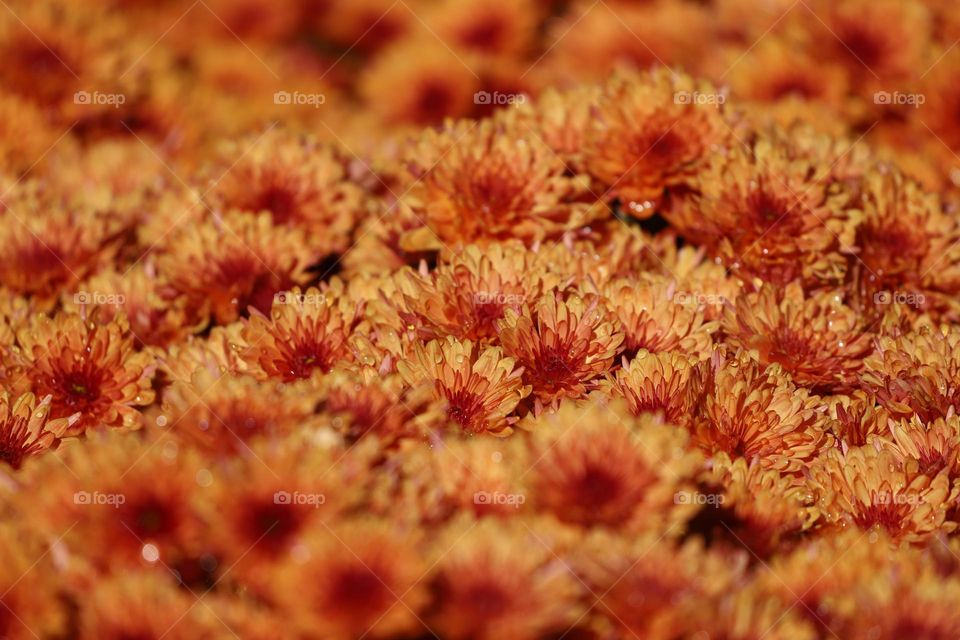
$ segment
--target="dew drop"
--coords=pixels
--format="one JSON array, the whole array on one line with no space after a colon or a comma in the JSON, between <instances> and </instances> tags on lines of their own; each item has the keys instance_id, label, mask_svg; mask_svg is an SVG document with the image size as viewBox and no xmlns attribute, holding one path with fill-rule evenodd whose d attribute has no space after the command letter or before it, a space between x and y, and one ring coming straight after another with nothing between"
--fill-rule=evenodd
<instances>
[{"instance_id":1,"label":"dew drop","mask_svg":"<svg viewBox=\"0 0 960 640\"><path fill-rule=\"evenodd\" d=\"M199 469L196 474L196 481L199 486L204 487L208 487L212 485L213 481L213 475L209 470L205 469Z\"/></svg>"},{"instance_id":2,"label":"dew drop","mask_svg":"<svg viewBox=\"0 0 960 640\"><path fill-rule=\"evenodd\" d=\"M147 543L142 548L141 554L144 560L148 562L153 563L159 560L160 555L159 550L155 545Z\"/></svg>"}]
</instances>

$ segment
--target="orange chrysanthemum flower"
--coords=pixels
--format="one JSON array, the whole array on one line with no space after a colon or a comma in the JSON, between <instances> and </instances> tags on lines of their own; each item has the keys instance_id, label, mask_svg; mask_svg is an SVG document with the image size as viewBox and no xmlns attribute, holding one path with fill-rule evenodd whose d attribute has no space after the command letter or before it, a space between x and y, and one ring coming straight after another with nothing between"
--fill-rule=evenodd
<instances>
[{"instance_id":1,"label":"orange chrysanthemum flower","mask_svg":"<svg viewBox=\"0 0 960 640\"><path fill-rule=\"evenodd\" d=\"M789 602L761 593L751 585L743 589L733 588L715 607L710 616L706 616L700 621L696 632L692 637L726 638L768 640L814 640L819 637L813 624L804 619L801 613L792 609Z\"/></svg>"},{"instance_id":2,"label":"orange chrysanthemum flower","mask_svg":"<svg viewBox=\"0 0 960 640\"><path fill-rule=\"evenodd\" d=\"M347 342L363 315L363 304L351 307L350 300L335 288L319 289L311 288L302 293L299 288L275 295L269 317L258 313L251 314L242 331L243 338L248 346L244 349L243 356L257 375L289 382L312 377L315 372L327 373L339 362L352 360L353 356Z\"/></svg>"},{"instance_id":3,"label":"orange chrysanthemum flower","mask_svg":"<svg viewBox=\"0 0 960 640\"><path fill-rule=\"evenodd\" d=\"M893 576L900 573L895 566L897 556L891 553L891 540L882 530L874 531L869 534L853 529L811 539L787 553L774 556L769 563L771 570L757 578L758 587L763 591L785 601L818 629L820 636L837 634L841 637L849 637L850 624L862 616L865 592L860 588L869 575ZM887 579L872 584L891 584ZM906 548L902 547L900 553L904 553Z\"/></svg>"},{"instance_id":4,"label":"orange chrysanthemum flower","mask_svg":"<svg viewBox=\"0 0 960 640\"><path fill-rule=\"evenodd\" d=\"M729 70L729 80L734 96L743 100L764 103L773 103L798 100L810 103L822 103L838 112L843 107L847 92L847 81L843 70L830 66L817 66L809 55L797 49L793 42L771 36L758 42L756 47L749 50L746 55L741 51L731 52L732 60L724 60L724 68Z\"/></svg>"},{"instance_id":5,"label":"orange chrysanthemum flower","mask_svg":"<svg viewBox=\"0 0 960 640\"><path fill-rule=\"evenodd\" d=\"M604 531L595 531L583 544L573 558L573 567L586 583L596 603L591 613L604 618L625 636L661 640L682 637L693 632L703 603L712 601L718 591L726 587L735 575L717 559L707 556L700 546L691 543L676 549L672 541L664 541L651 534L634 538L616 536Z\"/></svg>"},{"instance_id":6,"label":"orange chrysanthemum flower","mask_svg":"<svg viewBox=\"0 0 960 640\"><path fill-rule=\"evenodd\" d=\"M953 604L960 596L960 582L955 575L945 576L925 558L919 558L913 554L901 554L883 575L887 576L880 586L859 602L855 614L850 616L849 630L845 637L861 639L892 640L909 637L942 640L957 637L960 632L960 615Z\"/></svg>"},{"instance_id":7,"label":"orange chrysanthemum flower","mask_svg":"<svg viewBox=\"0 0 960 640\"><path fill-rule=\"evenodd\" d=\"M323 409L333 416L332 426L340 432L349 443L367 437L375 437L385 444L403 438L420 436L419 432L413 422L415 414L403 399L403 381L397 374L386 377L364 374L356 376L335 372L325 380L326 391L323 398Z\"/></svg>"},{"instance_id":8,"label":"orange chrysanthemum flower","mask_svg":"<svg viewBox=\"0 0 960 640\"><path fill-rule=\"evenodd\" d=\"M911 459L899 459L895 453L887 449L878 449L870 445L841 452L835 449L828 451L811 465L808 485L815 494L820 512L827 523L839 527L854 525L866 530L877 526L897 541L917 541L937 531L950 532L956 527L956 523L946 520L947 511L956 499L956 489L951 487L947 468L933 475L922 474L919 462Z\"/></svg>"},{"instance_id":9,"label":"orange chrysanthemum flower","mask_svg":"<svg viewBox=\"0 0 960 640\"><path fill-rule=\"evenodd\" d=\"M185 342L169 346L166 354L158 357L164 375L169 376L172 381L189 383L197 372L201 370L216 378L226 374L236 374L248 373L248 367L241 357L240 351L237 347L241 342L239 335L239 325L231 325L227 327L214 327L205 338L190 336Z\"/></svg>"},{"instance_id":10,"label":"orange chrysanthemum flower","mask_svg":"<svg viewBox=\"0 0 960 640\"><path fill-rule=\"evenodd\" d=\"M452 338L416 345L409 359L397 363L397 370L407 384L413 387L424 385L432 388L433 397L442 403L448 421L457 425L468 433L507 434L516 418L511 416L518 403L530 393L530 388L522 383L523 368L515 368L513 358L504 357L502 350L497 347L479 348L470 341L460 342Z\"/></svg>"},{"instance_id":11,"label":"orange chrysanthemum flower","mask_svg":"<svg viewBox=\"0 0 960 640\"><path fill-rule=\"evenodd\" d=\"M840 280L846 260L839 250L853 246L853 229L847 208L850 196L838 185L834 175L837 159L826 153L809 151L819 143L810 133L797 131L795 139L778 132L771 137L758 137L749 148L734 148L729 153L713 155L698 177L698 194L674 201L666 215L679 232L690 240L711 247L717 257L743 279L757 278L783 286L798 278L816 282Z\"/></svg>"},{"instance_id":12,"label":"orange chrysanthemum flower","mask_svg":"<svg viewBox=\"0 0 960 640\"><path fill-rule=\"evenodd\" d=\"M31 316L35 313L32 303L26 298L4 292L0 297L0 380L9 389L14 388L22 379L22 362L18 354L19 348L16 344L16 333L29 323Z\"/></svg>"},{"instance_id":13,"label":"orange chrysanthemum flower","mask_svg":"<svg viewBox=\"0 0 960 640\"><path fill-rule=\"evenodd\" d=\"M0 54L9 62L0 73L0 85L7 90L52 108L71 97L84 81L92 83L106 80L108 48L122 46L122 23L100 11L82 11L77 8L42 2L18 6L15 12L11 10L0 21Z\"/></svg>"},{"instance_id":14,"label":"orange chrysanthemum flower","mask_svg":"<svg viewBox=\"0 0 960 640\"><path fill-rule=\"evenodd\" d=\"M918 88L925 99L919 118L919 126L911 130L914 136L916 131L925 136L932 132L936 137L931 145L924 145L920 151L925 155L932 155L939 161L939 165L947 180L955 184L957 163L955 155L960 148L960 128L954 115L960 107L960 88L957 84L960 52L949 48L940 60L931 66L924 75L923 81Z\"/></svg>"},{"instance_id":15,"label":"orange chrysanthemum flower","mask_svg":"<svg viewBox=\"0 0 960 640\"><path fill-rule=\"evenodd\" d=\"M583 225L600 212L580 200L585 195L587 186L582 176L568 176L563 161L527 127L505 116L476 123L459 122L439 131L427 131L414 149L415 154L410 161L410 185L402 202L424 225L403 237L402 246L407 250L453 248L479 241L519 239L528 244Z\"/></svg>"},{"instance_id":16,"label":"orange chrysanthemum flower","mask_svg":"<svg viewBox=\"0 0 960 640\"><path fill-rule=\"evenodd\" d=\"M422 580L424 570L410 537L398 533L381 522L369 521L345 524L318 531L305 559L291 563L285 570L276 572L279 588L276 592L281 602L281 610L303 634L345 640L370 634L374 637L387 637L416 630L418 626L418 612L425 603L426 594Z\"/></svg>"},{"instance_id":17,"label":"orange chrysanthemum flower","mask_svg":"<svg viewBox=\"0 0 960 640\"><path fill-rule=\"evenodd\" d=\"M201 506L208 521L223 523L211 536L217 557L231 569L229 578L273 603L279 598L271 583L278 564L298 557L311 532L337 522L342 513L356 503L355 492L348 484L356 473L358 464L338 446L325 445L323 438L335 443L336 438L327 432L322 438L292 437L253 444L248 456L235 457L214 480L214 496Z\"/></svg>"},{"instance_id":18,"label":"orange chrysanthemum flower","mask_svg":"<svg viewBox=\"0 0 960 640\"><path fill-rule=\"evenodd\" d=\"M898 423L891 421L889 427L889 435L883 439L883 445L893 451L901 461L915 460L919 465L919 471L929 476L933 476L946 469L952 481L960 476L960 418L952 414L948 419L939 418L929 424L923 424L915 415L910 421L902 420Z\"/></svg>"},{"instance_id":19,"label":"orange chrysanthemum flower","mask_svg":"<svg viewBox=\"0 0 960 640\"><path fill-rule=\"evenodd\" d=\"M474 93L479 87L479 79L465 55L456 53L445 45L432 39L415 40L411 39L391 45L366 67L358 81L358 87L367 107L385 123L396 126L406 124L424 126L440 124L447 117L464 117L474 109Z\"/></svg>"},{"instance_id":20,"label":"orange chrysanthemum flower","mask_svg":"<svg viewBox=\"0 0 960 640\"><path fill-rule=\"evenodd\" d=\"M31 186L25 186L7 195L3 204L8 208L1 215L4 222L0 227L0 282L13 291L30 296L43 311L51 309L62 292L73 290L80 281L92 274L111 259L116 250L109 221L85 208L72 208L59 201L31 193Z\"/></svg>"},{"instance_id":21,"label":"orange chrysanthemum flower","mask_svg":"<svg viewBox=\"0 0 960 640\"><path fill-rule=\"evenodd\" d=\"M564 86L593 82L606 77L613 71L624 67L642 70L669 65L695 67L701 64L696 52L709 36L710 26L707 13L699 7L683 3L635 2L606 2L594 5L577 1L556 20L549 22L543 61L536 61L535 67L549 83Z\"/></svg>"},{"instance_id":22,"label":"orange chrysanthemum flower","mask_svg":"<svg viewBox=\"0 0 960 640\"><path fill-rule=\"evenodd\" d=\"M78 286L78 291L63 296L64 308L76 312L85 317L91 317L95 312L101 321L110 321L118 314L125 314L138 348L150 345L164 347L183 339L193 330L185 308L186 300L182 297L175 297L166 283L158 277L152 264L145 264L121 271L111 270L99 273Z\"/></svg>"},{"instance_id":23,"label":"orange chrysanthemum flower","mask_svg":"<svg viewBox=\"0 0 960 640\"><path fill-rule=\"evenodd\" d=\"M14 400L6 392L0 395L0 460L15 469L19 469L26 458L41 454L52 448L56 448L65 432L79 419L79 415L49 420L52 396L47 396L38 401L32 393L24 394Z\"/></svg>"},{"instance_id":24,"label":"orange chrysanthemum flower","mask_svg":"<svg viewBox=\"0 0 960 640\"><path fill-rule=\"evenodd\" d=\"M66 631L66 611L56 603L61 594L62 584L57 575L58 571L51 556L51 546L39 540L36 532L21 529L8 520L0 528L0 616L0 633L11 640L24 640L63 635Z\"/></svg>"},{"instance_id":25,"label":"orange chrysanthemum flower","mask_svg":"<svg viewBox=\"0 0 960 640\"><path fill-rule=\"evenodd\" d=\"M864 96L871 97L877 86L891 87L905 81L923 67L924 45L928 40L932 25L931 17L922 3L893 0L848 0L842 3L834 3L827 0L817 0L805 11L797 12L796 16L810 25L805 30L811 54L819 58L823 66L842 68L851 79L851 86L862 91Z\"/></svg>"},{"instance_id":26,"label":"orange chrysanthemum flower","mask_svg":"<svg viewBox=\"0 0 960 640\"><path fill-rule=\"evenodd\" d=\"M0 97L0 137L3 141L0 145L0 170L7 174L20 177L44 168L45 153L56 141L56 132L51 130L39 107L14 95L9 94Z\"/></svg>"},{"instance_id":27,"label":"orange chrysanthemum flower","mask_svg":"<svg viewBox=\"0 0 960 640\"><path fill-rule=\"evenodd\" d=\"M491 640L495 638L514 638L518 640L534 640L552 632L563 632L576 620L577 612L571 605L579 594L580 586L546 542L540 541L536 532L524 523L507 524L486 520L474 525L455 526L438 539L437 549L440 556L432 580L438 607L427 623L445 638Z\"/></svg>"},{"instance_id":28,"label":"orange chrysanthemum flower","mask_svg":"<svg viewBox=\"0 0 960 640\"><path fill-rule=\"evenodd\" d=\"M952 414L960 408L960 330L946 325L939 328L924 324L916 331L896 337L880 336L875 353L864 361L865 369L862 375L862 387L876 396L878 400L895 418L909 418L914 414L926 423Z\"/></svg>"},{"instance_id":29,"label":"orange chrysanthemum flower","mask_svg":"<svg viewBox=\"0 0 960 640\"><path fill-rule=\"evenodd\" d=\"M641 271L659 275L668 275L662 270L671 268L665 255L674 241L664 236L651 236L632 225L626 225L616 219L612 219L567 235L560 242L546 242L536 248L550 268L558 276L565 277L572 283L589 283L590 289L601 289L613 280L632 276Z\"/></svg>"},{"instance_id":30,"label":"orange chrysanthemum flower","mask_svg":"<svg viewBox=\"0 0 960 640\"><path fill-rule=\"evenodd\" d=\"M529 52L540 12L535 0L444 0L425 15L424 22L436 32L437 36L452 47L485 55L519 57Z\"/></svg>"},{"instance_id":31,"label":"orange chrysanthemum flower","mask_svg":"<svg viewBox=\"0 0 960 640\"><path fill-rule=\"evenodd\" d=\"M710 258L704 247L697 248L686 246L676 249L674 237L666 235L664 245L658 252L660 261L653 268L657 271L677 280L670 297L675 304L682 304L703 315L704 320L711 322L721 318L725 308L735 300L745 288L745 283L735 276L729 273L722 263Z\"/></svg>"},{"instance_id":32,"label":"orange chrysanthemum flower","mask_svg":"<svg viewBox=\"0 0 960 640\"><path fill-rule=\"evenodd\" d=\"M603 291L609 307L617 315L623 326L625 355L630 358L639 351L662 352L676 350L703 358L708 356L713 344L713 333L717 327L717 322L705 322L703 308L712 301L711 296L688 293L680 290L676 282L661 278L650 277L638 281L624 278L610 282Z\"/></svg>"},{"instance_id":33,"label":"orange chrysanthemum flower","mask_svg":"<svg viewBox=\"0 0 960 640\"><path fill-rule=\"evenodd\" d=\"M83 595L84 605L81 609L77 639L92 640L102 638L166 638L170 640L186 640L190 638L211 637L226 630L206 606L201 605L179 588L167 571L156 572L124 573L99 579L95 587Z\"/></svg>"},{"instance_id":34,"label":"orange chrysanthemum flower","mask_svg":"<svg viewBox=\"0 0 960 640\"><path fill-rule=\"evenodd\" d=\"M723 325L728 344L747 350L763 364L778 364L792 377L795 383L809 388L815 392L829 392L848 389L855 383L864 358L872 349L871 336L864 331L857 313L842 303L842 294L838 291L821 291L806 297L799 283L794 282L781 291L767 285L755 294L746 294L726 310Z\"/></svg>"},{"instance_id":35,"label":"orange chrysanthemum flower","mask_svg":"<svg viewBox=\"0 0 960 640\"><path fill-rule=\"evenodd\" d=\"M229 323L246 314L251 306L265 313L269 311L275 294L303 281L305 269L317 255L309 248L300 231L274 227L269 215L236 214L224 220L212 220L178 232L169 242L169 249L158 258L158 271L167 278L174 289L185 294L200 319L212 316L217 323Z\"/></svg>"},{"instance_id":36,"label":"orange chrysanthemum flower","mask_svg":"<svg viewBox=\"0 0 960 640\"><path fill-rule=\"evenodd\" d=\"M402 297L405 309L399 312L402 319L422 327L420 337L427 340L450 335L462 340L490 341L497 336L497 322L503 318L506 308L519 312L526 301L539 299L543 292L557 283L558 278L547 272L547 264L543 257L526 249L519 243L489 245L485 250L472 244L427 275L404 272L407 282L401 284Z\"/></svg>"},{"instance_id":37,"label":"orange chrysanthemum flower","mask_svg":"<svg viewBox=\"0 0 960 640\"><path fill-rule=\"evenodd\" d=\"M232 594L211 593L206 595L203 601L220 620L221 628L231 632L238 637L250 640L273 640L277 638L277 624L272 610L251 598L238 597Z\"/></svg>"},{"instance_id":38,"label":"orange chrysanthemum flower","mask_svg":"<svg viewBox=\"0 0 960 640\"><path fill-rule=\"evenodd\" d=\"M960 225L952 214L947 211L936 195L925 192L918 183L895 171L866 176L863 192L863 220L856 228L857 255L851 260L850 279L862 309L869 314L878 314L893 303L916 311L946 309L955 318L959 312L953 299L960 288Z\"/></svg>"},{"instance_id":39,"label":"orange chrysanthemum flower","mask_svg":"<svg viewBox=\"0 0 960 640\"><path fill-rule=\"evenodd\" d=\"M36 509L38 522L62 536L65 550L82 555L84 564L99 570L132 568L162 561L162 566L172 567L195 553L193 547L199 524L191 509L191 499L204 477L202 462L194 453L180 450L173 440L143 439L133 434L92 434L88 446L67 446L23 468L25 493L17 496L25 509Z\"/></svg>"},{"instance_id":40,"label":"orange chrysanthemum flower","mask_svg":"<svg viewBox=\"0 0 960 640\"><path fill-rule=\"evenodd\" d=\"M606 408L595 400L584 408L565 404L557 414L550 416L551 428L536 431L540 435L531 452L534 462L531 468L534 503L538 508L551 513L561 521L587 527L649 527L659 520L679 516L685 509L676 507L678 490L689 488L687 483L699 461L697 453L685 453L688 437L684 431L647 417L632 418L620 403Z\"/></svg>"},{"instance_id":41,"label":"orange chrysanthemum flower","mask_svg":"<svg viewBox=\"0 0 960 640\"><path fill-rule=\"evenodd\" d=\"M643 413L660 413L668 423L679 424L686 422L701 390L702 381L696 358L677 352L651 353L642 349L630 362L626 361L609 383L612 392L623 397L634 416Z\"/></svg>"},{"instance_id":42,"label":"orange chrysanthemum flower","mask_svg":"<svg viewBox=\"0 0 960 640\"><path fill-rule=\"evenodd\" d=\"M86 321L76 315L59 315L53 318L40 315L17 333L25 376L31 391L40 396L52 396L50 416L53 420L79 415L63 435L75 435L100 426L111 427L136 428L141 424L141 415L137 408L151 403L155 397L151 382L154 366L150 354L134 352L134 339L125 320L121 315L108 323L101 323L94 319Z\"/></svg>"},{"instance_id":43,"label":"orange chrysanthemum flower","mask_svg":"<svg viewBox=\"0 0 960 640\"><path fill-rule=\"evenodd\" d=\"M719 485L723 487L722 509L729 511L732 517L729 532L739 544L745 546L754 554L761 557L769 557L775 552L782 552L800 540L801 534L813 526L818 516L817 509L810 504L805 488L796 484L793 479L770 469L766 469L756 460L750 463L741 457L732 462L722 454L714 471Z\"/></svg>"},{"instance_id":44,"label":"orange chrysanthemum flower","mask_svg":"<svg viewBox=\"0 0 960 640\"><path fill-rule=\"evenodd\" d=\"M424 223L410 211L399 207L394 203L384 212L361 221L355 233L356 241L354 245L344 256L339 264L342 268L342 276L351 277L358 275L389 274L404 266L413 266L425 261L432 261L435 255L433 251L417 249L407 250L403 248L405 237L421 228Z\"/></svg>"},{"instance_id":45,"label":"orange chrysanthemum flower","mask_svg":"<svg viewBox=\"0 0 960 640\"><path fill-rule=\"evenodd\" d=\"M260 41L274 42L292 38L297 31L301 14L299 3L291 0L209 0L208 11L198 12L196 19L204 33L226 39L239 39L245 43L249 41Z\"/></svg>"},{"instance_id":46,"label":"orange chrysanthemum flower","mask_svg":"<svg viewBox=\"0 0 960 640\"><path fill-rule=\"evenodd\" d=\"M363 52L370 53L377 51L409 31L417 15L408 6L397 6L389 0L320 0L317 12L311 17L317 21L318 34L344 48L354 47Z\"/></svg>"},{"instance_id":47,"label":"orange chrysanthemum flower","mask_svg":"<svg viewBox=\"0 0 960 640\"><path fill-rule=\"evenodd\" d=\"M531 126L538 138L542 140L562 158L569 168L579 173L584 171L579 153L589 136L591 111L599 96L601 89L594 85L580 85L563 91L548 87L533 101L518 105L518 120L522 126Z\"/></svg>"},{"instance_id":48,"label":"orange chrysanthemum flower","mask_svg":"<svg viewBox=\"0 0 960 640\"><path fill-rule=\"evenodd\" d=\"M249 452L250 444L261 439L281 438L299 429L307 429L315 422L313 412L315 400L296 385L264 385L251 376L224 375L216 376L203 369L198 369L189 381L175 381L164 391L162 423L185 441L212 453L224 455L243 454Z\"/></svg>"},{"instance_id":49,"label":"orange chrysanthemum flower","mask_svg":"<svg viewBox=\"0 0 960 640\"><path fill-rule=\"evenodd\" d=\"M538 414L546 405L557 405L562 398L579 398L596 385L596 379L611 367L623 341L623 337L612 314L605 308L599 297L570 294L565 299L559 294L547 294L534 304L525 304L521 314L507 308L504 319L498 323L501 342L506 353L516 359L524 369L524 380L532 386Z\"/></svg>"},{"instance_id":50,"label":"orange chrysanthemum flower","mask_svg":"<svg viewBox=\"0 0 960 640\"><path fill-rule=\"evenodd\" d=\"M828 411L828 427L836 438L837 445L841 447L859 447L870 443L871 439L888 433L889 412L881 406L877 406L875 398L861 391L857 391L849 396L835 396L830 399Z\"/></svg>"},{"instance_id":51,"label":"orange chrysanthemum flower","mask_svg":"<svg viewBox=\"0 0 960 640\"><path fill-rule=\"evenodd\" d=\"M822 450L833 443L818 412L819 398L792 384L777 365L765 367L747 358L726 360L718 359L705 387L706 393L694 422L695 439L708 453L724 452L732 458L759 459L762 466L786 473L797 473Z\"/></svg>"},{"instance_id":52,"label":"orange chrysanthemum flower","mask_svg":"<svg viewBox=\"0 0 960 640\"><path fill-rule=\"evenodd\" d=\"M208 196L214 207L221 211L239 210L255 213L269 211L275 225L303 228L311 246L321 255L345 250L348 246L350 232L362 206L362 191L346 179L345 161L330 147L319 144L310 138L272 129L267 132L224 144L219 162L209 170L214 184Z\"/></svg>"},{"instance_id":53,"label":"orange chrysanthemum flower","mask_svg":"<svg viewBox=\"0 0 960 640\"><path fill-rule=\"evenodd\" d=\"M410 510L419 515L425 526L446 521L457 514L465 513L477 518L494 517L503 520L526 515L530 510L530 493L524 471L529 470L530 462L527 448L520 438L453 438L443 441L443 446L429 449L423 448L406 457L403 471L410 480L404 484L407 494L402 497L402 504L410 506ZM423 482L423 478L432 478L427 482Z\"/></svg>"},{"instance_id":54,"label":"orange chrysanthemum flower","mask_svg":"<svg viewBox=\"0 0 960 640\"><path fill-rule=\"evenodd\" d=\"M699 85L689 78L664 70L647 77L626 73L617 75L605 86L595 108L595 116L581 152L584 166L605 190L605 197L619 198L627 214L641 218L652 216L667 189L690 184L711 148L723 143L729 132L719 109L725 98L717 90L705 85ZM701 96L711 104L699 104Z\"/></svg>"}]
</instances>

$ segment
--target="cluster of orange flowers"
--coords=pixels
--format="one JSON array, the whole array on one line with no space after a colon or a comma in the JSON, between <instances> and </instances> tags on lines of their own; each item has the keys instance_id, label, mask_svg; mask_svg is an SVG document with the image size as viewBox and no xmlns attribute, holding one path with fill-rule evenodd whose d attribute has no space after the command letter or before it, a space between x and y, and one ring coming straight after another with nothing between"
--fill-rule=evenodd
<instances>
[{"instance_id":1,"label":"cluster of orange flowers","mask_svg":"<svg viewBox=\"0 0 960 640\"><path fill-rule=\"evenodd\" d=\"M1 169L16 175L51 163L44 152L55 144L60 152L59 172L76 162L103 166L101 180L116 170L128 183L156 169L157 158L129 140L134 136L184 166L192 166L217 142L278 119L369 159L420 126L440 124L445 117L477 117L555 87L571 88L600 81L618 66L672 66L723 86L758 119L783 125L805 120L826 133L869 141L880 155L896 162L932 190L956 195L960 181L960 127L955 116L960 109L960 16L951 0L167 0L86 0L81 6L64 0L8 0L0 17L0 51L7 62L0 72Z\"/></svg>"},{"instance_id":2,"label":"cluster of orange flowers","mask_svg":"<svg viewBox=\"0 0 960 640\"><path fill-rule=\"evenodd\" d=\"M960 631L960 242L956 174L960 18L947 0L557 2L545 0L96 0L83 10L48 0L0 6L0 571L0 637L55 639L359 638L756 640L958 638Z\"/></svg>"}]
</instances>

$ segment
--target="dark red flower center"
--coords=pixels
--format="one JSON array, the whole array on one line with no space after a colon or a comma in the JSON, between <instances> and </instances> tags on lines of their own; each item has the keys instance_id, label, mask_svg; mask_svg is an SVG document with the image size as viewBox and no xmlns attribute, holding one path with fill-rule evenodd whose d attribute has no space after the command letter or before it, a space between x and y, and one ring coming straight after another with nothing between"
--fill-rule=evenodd
<instances>
[{"instance_id":1,"label":"dark red flower center","mask_svg":"<svg viewBox=\"0 0 960 640\"><path fill-rule=\"evenodd\" d=\"M482 399L468 391L461 390L447 396L447 415L451 420L467 430L475 430L476 426L475 422L482 413Z\"/></svg>"},{"instance_id":2,"label":"dark red flower center","mask_svg":"<svg viewBox=\"0 0 960 640\"><path fill-rule=\"evenodd\" d=\"M331 591L330 596L332 601L327 603L356 618L358 622L365 623L365 618L383 611L392 605L396 598L391 593L377 573L366 564L358 566L354 565L341 568L332 578Z\"/></svg>"},{"instance_id":3,"label":"dark red flower center","mask_svg":"<svg viewBox=\"0 0 960 640\"><path fill-rule=\"evenodd\" d=\"M274 223L281 225L286 224L296 217L298 210L297 196L289 189L275 184L267 187L256 196L252 209L256 211L266 210L271 212Z\"/></svg>"},{"instance_id":4,"label":"dark red flower center","mask_svg":"<svg viewBox=\"0 0 960 640\"><path fill-rule=\"evenodd\" d=\"M5 462L15 469L19 469L26 454L26 442L29 435L26 425L26 420L22 418L11 417L0 428L0 461Z\"/></svg>"},{"instance_id":5,"label":"dark red flower center","mask_svg":"<svg viewBox=\"0 0 960 640\"><path fill-rule=\"evenodd\" d=\"M301 529L305 519L305 514L301 506L288 504L275 504L272 500L269 502L261 501L247 506L244 512L241 524L245 536L252 544L256 543L263 550L270 554L275 555L281 552L290 542Z\"/></svg>"},{"instance_id":6,"label":"dark red flower center","mask_svg":"<svg viewBox=\"0 0 960 640\"><path fill-rule=\"evenodd\" d=\"M500 16L491 14L471 23L469 27L461 34L460 39L466 46L476 49L492 52L498 51L502 43L505 33L505 24Z\"/></svg>"},{"instance_id":7,"label":"dark red flower center","mask_svg":"<svg viewBox=\"0 0 960 640\"><path fill-rule=\"evenodd\" d=\"M178 528L180 519L178 508L166 499L159 496L147 495L140 497L133 497L127 496L127 501L120 508L120 520L122 525L136 536L137 542L144 542L151 540L170 538Z\"/></svg>"}]
</instances>

